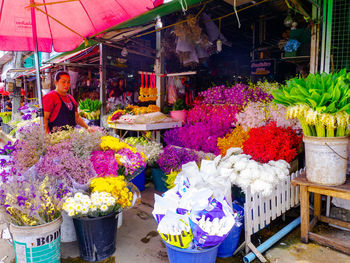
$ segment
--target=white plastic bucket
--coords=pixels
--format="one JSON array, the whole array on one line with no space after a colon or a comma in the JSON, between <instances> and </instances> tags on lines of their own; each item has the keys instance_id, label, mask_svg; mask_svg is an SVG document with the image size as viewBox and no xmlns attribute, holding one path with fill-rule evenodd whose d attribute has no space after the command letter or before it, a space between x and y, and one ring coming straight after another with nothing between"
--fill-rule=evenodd
<instances>
[{"instance_id":1,"label":"white plastic bucket","mask_svg":"<svg viewBox=\"0 0 350 263\"><path fill-rule=\"evenodd\" d=\"M76 232L75 229L72 217L68 216L66 212L62 212L62 219L63 219L61 227L61 241L64 242L72 242L77 240Z\"/></svg>"},{"instance_id":2,"label":"white plastic bucket","mask_svg":"<svg viewBox=\"0 0 350 263\"><path fill-rule=\"evenodd\" d=\"M19 263L57 263L61 262L60 256L61 248L61 233L60 228L62 221L62 217L61 217L51 222L43 225L35 226L17 226L10 223L10 231L12 235L15 252L16 262Z\"/></svg>"},{"instance_id":3,"label":"white plastic bucket","mask_svg":"<svg viewBox=\"0 0 350 263\"><path fill-rule=\"evenodd\" d=\"M305 145L306 171L306 178L311 182L323 185L334 186L344 184L346 180L349 138L350 137L318 137L304 136L303 140Z\"/></svg>"}]
</instances>

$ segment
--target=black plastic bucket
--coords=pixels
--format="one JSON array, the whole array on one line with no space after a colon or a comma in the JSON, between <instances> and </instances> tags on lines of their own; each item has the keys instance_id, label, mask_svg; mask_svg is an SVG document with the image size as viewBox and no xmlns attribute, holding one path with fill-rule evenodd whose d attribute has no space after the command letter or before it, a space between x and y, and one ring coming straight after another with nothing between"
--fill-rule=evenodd
<instances>
[{"instance_id":1,"label":"black plastic bucket","mask_svg":"<svg viewBox=\"0 0 350 263\"><path fill-rule=\"evenodd\" d=\"M75 228L79 245L80 253L80 257L85 260L93 262L103 260L110 257L115 252L116 248L117 225L118 223L118 213L113 213L107 216L92 218L85 217L81 218L73 218Z\"/></svg>"}]
</instances>

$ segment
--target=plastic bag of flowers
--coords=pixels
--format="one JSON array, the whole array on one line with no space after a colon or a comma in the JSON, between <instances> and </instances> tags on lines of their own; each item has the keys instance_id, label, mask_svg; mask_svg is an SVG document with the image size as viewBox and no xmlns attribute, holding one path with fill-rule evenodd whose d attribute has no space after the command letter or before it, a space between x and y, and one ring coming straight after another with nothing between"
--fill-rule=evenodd
<instances>
[{"instance_id":1,"label":"plastic bag of flowers","mask_svg":"<svg viewBox=\"0 0 350 263\"><path fill-rule=\"evenodd\" d=\"M175 186L166 192L161 196L155 195L155 202L154 209L152 213L158 224L158 231L165 242L174 246L191 249L212 247L220 244L226 237L235 224L240 224L238 219L239 215L233 212L232 208L226 200L224 186L227 182L221 178L215 182L210 177L217 178L214 161L203 160L201 166L201 171L194 161L182 166L182 170L179 174L175 181ZM188 243L188 239L193 236L192 241Z\"/></svg>"}]
</instances>

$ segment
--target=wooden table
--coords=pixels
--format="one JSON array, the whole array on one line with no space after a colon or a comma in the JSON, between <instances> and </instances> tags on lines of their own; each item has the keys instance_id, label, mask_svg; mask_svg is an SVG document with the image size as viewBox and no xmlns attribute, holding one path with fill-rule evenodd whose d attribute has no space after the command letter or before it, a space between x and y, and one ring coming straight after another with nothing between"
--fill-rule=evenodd
<instances>
[{"instance_id":1,"label":"wooden table","mask_svg":"<svg viewBox=\"0 0 350 263\"><path fill-rule=\"evenodd\" d=\"M166 122L147 124L121 124L117 123L113 124L109 124L108 127L111 128L119 130L125 130L124 134L120 137L122 138L125 137L128 131L146 132L147 131L156 131L156 139L159 143L160 141L160 130L177 128L178 127L182 127L182 122L174 121L169 121L171 122Z\"/></svg>"},{"instance_id":2,"label":"wooden table","mask_svg":"<svg viewBox=\"0 0 350 263\"><path fill-rule=\"evenodd\" d=\"M308 243L309 239L326 246L328 246L341 251L345 253L350 254L350 244L346 244L337 240L328 238L319 234L311 232L312 229L318 221L324 222L343 227L350 229L350 223L328 217L321 215L321 197L322 195L340 198L350 200L350 179L348 176L346 183L342 185L338 186L325 186L317 184L310 182L306 179L306 173L304 172L299 176L292 180L292 185L300 185L300 199L301 221L301 241L304 243ZM313 218L310 223L309 206L309 194L314 192L314 214Z\"/></svg>"}]
</instances>

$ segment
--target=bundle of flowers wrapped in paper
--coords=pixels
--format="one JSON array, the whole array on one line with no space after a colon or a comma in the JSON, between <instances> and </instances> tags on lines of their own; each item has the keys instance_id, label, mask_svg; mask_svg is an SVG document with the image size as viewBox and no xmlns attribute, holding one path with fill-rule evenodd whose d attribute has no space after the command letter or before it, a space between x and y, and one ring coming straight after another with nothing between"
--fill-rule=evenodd
<instances>
[{"instance_id":1,"label":"bundle of flowers wrapped in paper","mask_svg":"<svg viewBox=\"0 0 350 263\"><path fill-rule=\"evenodd\" d=\"M177 247L195 249L203 249L215 246L221 243L226 237L234 225L239 227L242 223L243 215L233 210L226 198L226 193L230 192L231 186L229 180L225 180L216 173L215 165L213 161L202 161L200 170L195 162L191 162L183 165L182 170L178 175L173 188L164 193L162 196L155 195L155 200L154 209L152 213L158 225L157 229L164 242Z\"/></svg>"},{"instance_id":2,"label":"bundle of flowers wrapped in paper","mask_svg":"<svg viewBox=\"0 0 350 263\"><path fill-rule=\"evenodd\" d=\"M248 134L249 138L243 143L243 152L251 156L253 160L258 161L262 163L266 163L272 160L276 161L280 160L284 160L289 163L296 157L301 146L302 140L302 136L298 136L295 131L289 127L287 128L277 127L275 122L271 122L271 123L265 126L257 128L253 128L249 130Z\"/></svg>"},{"instance_id":3,"label":"bundle of flowers wrapped in paper","mask_svg":"<svg viewBox=\"0 0 350 263\"><path fill-rule=\"evenodd\" d=\"M228 149L237 147L242 148L244 142L249 138L248 133L241 126L237 126L237 127L233 129L231 133L227 134L226 136L222 138L218 138L217 143L218 147L220 150L220 154L224 156L226 153Z\"/></svg>"},{"instance_id":4,"label":"bundle of flowers wrapped in paper","mask_svg":"<svg viewBox=\"0 0 350 263\"><path fill-rule=\"evenodd\" d=\"M34 226L48 223L60 217L62 208L62 199L67 196L69 192L65 184L52 177L45 177L41 179L30 176L25 176L13 176L10 180L5 183L0 183L0 207L3 213L8 219L12 223L18 226Z\"/></svg>"}]
</instances>

